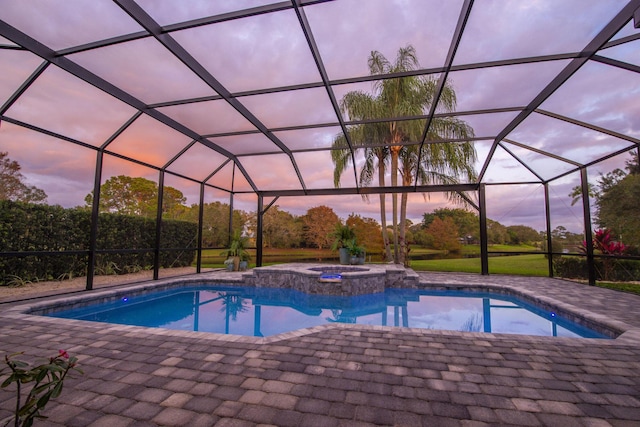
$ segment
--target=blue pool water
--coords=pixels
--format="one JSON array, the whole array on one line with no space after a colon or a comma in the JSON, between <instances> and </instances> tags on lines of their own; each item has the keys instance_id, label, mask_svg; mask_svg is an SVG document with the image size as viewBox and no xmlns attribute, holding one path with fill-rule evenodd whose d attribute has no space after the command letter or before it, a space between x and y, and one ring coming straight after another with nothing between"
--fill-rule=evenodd
<instances>
[{"instance_id":1,"label":"blue pool water","mask_svg":"<svg viewBox=\"0 0 640 427\"><path fill-rule=\"evenodd\" d=\"M398 289L388 289L383 293L350 297L311 295L288 289L283 289L203 285L149 293L141 296L123 297L117 301L52 313L48 316L121 324L250 336L266 336L336 322L476 332L485 332L570 337L609 338L599 333L564 319L552 312L544 311L512 297L501 295L455 291L433 291Z\"/></svg>"}]
</instances>

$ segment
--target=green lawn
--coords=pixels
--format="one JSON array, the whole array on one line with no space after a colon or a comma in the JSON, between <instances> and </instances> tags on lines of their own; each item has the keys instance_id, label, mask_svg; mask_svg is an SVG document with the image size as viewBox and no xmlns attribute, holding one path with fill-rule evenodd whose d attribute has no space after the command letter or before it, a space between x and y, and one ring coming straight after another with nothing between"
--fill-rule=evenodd
<instances>
[{"instance_id":1,"label":"green lawn","mask_svg":"<svg viewBox=\"0 0 640 427\"><path fill-rule=\"evenodd\" d=\"M539 251L539 249L534 246L526 245L494 245L488 245L488 252L530 252ZM462 255L468 255L473 254L479 256L480 252L480 245L464 245L462 251Z\"/></svg>"},{"instance_id":2,"label":"green lawn","mask_svg":"<svg viewBox=\"0 0 640 427\"><path fill-rule=\"evenodd\" d=\"M521 255L494 257L489 257L489 273L494 274L507 274L527 276L548 276L548 262L544 255L530 254L526 255ZM481 273L481 265L480 258L462 258L460 259L430 260L416 260L411 262L411 268L417 271L467 272L470 273Z\"/></svg>"},{"instance_id":3,"label":"green lawn","mask_svg":"<svg viewBox=\"0 0 640 427\"><path fill-rule=\"evenodd\" d=\"M540 250L534 246L526 245L488 245L488 252L535 252ZM417 246L412 246L410 252L412 256L441 253L446 253L443 251L433 249L429 249ZM480 245L462 245L461 255L475 255L480 256Z\"/></svg>"},{"instance_id":4,"label":"green lawn","mask_svg":"<svg viewBox=\"0 0 640 427\"><path fill-rule=\"evenodd\" d=\"M309 248L300 249L296 248L292 249L279 249L265 248L263 251L263 265L268 265L286 262L297 262L302 260L307 261L310 259L320 260L333 259L338 260L338 256L337 252L326 249L321 250L317 249L307 249ZM223 249L210 249L208 250L203 250L202 261L202 266L208 268L223 268L225 257L220 255ZM255 266L255 249L247 249L251 256L249 267Z\"/></svg>"}]
</instances>

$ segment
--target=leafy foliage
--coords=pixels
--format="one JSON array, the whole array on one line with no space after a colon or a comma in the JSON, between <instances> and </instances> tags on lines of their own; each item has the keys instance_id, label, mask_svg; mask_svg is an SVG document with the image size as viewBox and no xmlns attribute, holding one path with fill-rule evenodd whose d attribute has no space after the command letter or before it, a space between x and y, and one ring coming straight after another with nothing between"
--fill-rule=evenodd
<instances>
[{"instance_id":1,"label":"leafy foliage","mask_svg":"<svg viewBox=\"0 0 640 427\"><path fill-rule=\"evenodd\" d=\"M420 116L424 114L435 101L441 112L454 112L456 107L456 93L448 81L442 88L434 76L412 76L399 78L377 80L373 84L373 95L360 91L353 91L346 94L341 101L341 110L352 120L375 121L351 127L349 133L352 147L348 147L347 135L340 134L334 139L332 155L334 166L334 185L339 185L341 175L354 160L350 148L362 148L365 160L360 172L360 184L365 186L371 184L376 170L378 174L378 185L384 187L386 172L389 165L391 186L397 186L399 175L403 186L408 186L414 183L429 184L456 184L460 178L471 180L476 179L473 167L476 157L475 147L468 141L474 134L473 129L465 122L454 117L435 117L427 130L422 120L397 120L388 118ZM390 62L379 51L372 51L368 61L370 74L402 73L420 68L414 47L410 45L399 49L394 62ZM404 263L408 250L406 235L406 217L408 198L406 193L401 194L400 213L400 224L398 224L398 194L392 194L393 216L394 262ZM385 199L381 194L380 203L383 235L387 258L391 258L386 227ZM461 143L453 144L434 143L421 144L425 141L435 141L449 138L459 139ZM455 193L450 193L452 200L465 200Z\"/></svg>"},{"instance_id":2,"label":"leafy foliage","mask_svg":"<svg viewBox=\"0 0 640 427\"><path fill-rule=\"evenodd\" d=\"M472 236L472 240L478 241L480 236L479 229L479 219L477 214L460 208L443 208L439 209L435 209L432 213L424 213L423 216L422 226L426 230L436 217L442 220L450 217L457 227L459 233L459 237L463 237Z\"/></svg>"},{"instance_id":3,"label":"leafy foliage","mask_svg":"<svg viewBox=\"0 0 640 427\"><path fill-rule=\"evenodd\" d=\"M621 255L625 252L626 246L622 242L614 241L612 240L611 231L607 229L599 229L595 231L593 238L593 243L594 249L598 251L603 254ZM587 253L586 252L586 242L583 242L583 252Z\"/></svg>"},{"instance_id":4,"label":"leafy foliage","mask_svg":"<svg viewBox=\"0 0 640 427\"><path fill-rule=\"evenodd\" d=\"M522 225L515 225L511 226L507 226L507 231L509 238L509 243L514 245L525 244L533 244L540 241L541 239L540 233L534 229L528 226Z\"/></svg>"},{"instance_id":5,"label":"leafy foliage","mask_svg":"<svg viewBox=\"0 0 640 427\"><path fill-rule=\"evenodd\" d=\"M305 238L311 245L320 249L326 248L331 246L333 239L332 234L340 220L333 210L329 207L323 205L314 208L310 208L302 218L304 225L304 234Z\"/></svg>"},{"instance_id":6,"label":"leafy foliage","mask_svg":"<svg viewBox=\"0 0 640 427\"><path fill-rule=\"evenodd\" d=\"M218 201L211 203L205 203L203 207L202 244L204 248L219 248L226 247L229 243L229 223L230 205ZM177 219L190 222L197 224L199 213L198 204L184 209ZM247 223L246 214L237 210L233 210L233 229L231 235L237 232L241 232Z\"/></svg>"},{"instance_id":7,"label":"leafy foliage","mask_svg":"<svg viewBox=\"0 0 640 427\"><path fill-rule=\"evenodd\" d=\"M229 247L220 254L229 258L234 257L238 257L242 260L247 261L250 259L250 256L246 249L248 245L248 239L239 232L235 232L232 238Z\"/></svg>"},{"instance_id":8,"label":"leafy foliage","mask_svg":"<svg viewBox=\"0 0 640 427\"><path fill-rule=\"evenodd\" d=\"M640 198L640 164L637 149L630 152L631 158L626 161L626 172L620 169L616 169L606 174L600 176L596 186L589 184L589 196L595 200L597 221L600 227L610 229L612 234L621 238L630 245L640 247L640 206L637 202ZM569 195L572 199L572 205L582 198L582 187L576 186Z\"/></svg>"},{"instance_id":9,"label":"leafy foliage","mask_svg":"<svg viewBox=\"0 0 640 427\"><path fill-rule=\"evenodd\" d=\"M640 200L640 174L629 174L607 189L602 191L598 201L598 222L601 227L606 227L612 229L615 234L622 237L626 242L635 246L640 246L640 205L637 200Z\"/></svg>"},{"instance_id":10,"label":"leafy foliage","mask_svg":"<svg viewBox=\"0 0 640 427\"><path fill-rule=\"evenodd\" d=\"M330 235L333 240L331 247L332 250L336 250L338 249L347 247L348 243L356 238L354 229L347 224L343 224L340 222L336 224L336 225L333 231Z\"/></svg>"},{"instance_id":11,"label":"leafy foliage","mask_svg":"<svg viewBox=\"0 0 640 427\"><path fill-rule=\"evenodd\" d=\"M640 280L640 261L634 260L609 260L596 258L594 262L596 275L596 280L613 281L624 282ZM555 257L553 262L554 274L559 277L577 279L588 279L588 268L586 258L575 256L562 256L560 257Z\"/></svg>"},{"instance_id":12,"label":"leafy foliage","mask_svg":"<svg viewBox=\"0 0 640 427\"><path fill-rule=\"evenodd\" d=\"M268 209L264 215L263 222L263 241L265 247L274 248L301 247L303 240L303 224L300 220L288 212L280 210L278 206L274 205Z\"/></svg>"},{"instance_id":13,"label":"leafy foliage","mask_svg":"<svg viewBox=\"0 0 640 427\"><path fill-rule=\"evenodd\" d=\"M384 249L384 243L382 237L381 228L377 221L371 218L362 217L359 215L353 213L349 215L346 221L346 225L354 231L354 238L366 249L368 253L373 254L383 253Z\"/></svg>"},{"instance_id":14,"label":"leafy foliage","mask_svg":"<svg viewBox=\"0 0 640 427\"><path fill-rule=\"evenodd\" d=\"M84 209L65 209L59 206L52 206L6 201L0 201L0 252L24 252L20 256L0 258L0 278L3 284L15 283L17 277L22 281L52 280L86 275L87 251L89 247L90 223L90 212ZM153 265L153 252L156 236L156 221L146 218L102 213L99 218L97 242L98 249L134 249L140 252L104 253L98 255L96 264L110 274L124 273L136 268L146 268ZM197 225L181 221L163 220L161 230L161 248L191 248L196 247ZM177 251L161 250L160 255L160 266L165 267L190 265L195 255L195 249ZM51 255L29 255L37 251L52 251Z\"/></svg>"},{"instance_id":15,"label":"leafy foliage","mask_svg":"<svg viewBox=\"0 0 640 427\"><path fill-rule=\"evenodd\" d=\"M457 227L451 218L447 217L443 220L437 217L436 216L427 228L426 232L433 237L433 242L432 244L434 249L450 251L451 252L459 252L461 249L461 244L458 238L458 231Z\"/></svg>"},{"instance_id":16,"label":"leafy foliage","mask_svg":"<svg viewBox=\"0 0 640 427\"><path fill-rule=\"evenodd\" d=\"M505 244L509 241L509 237L507 227L500 223L491 219L487 219L487 239L490 244Z\"/></svg>"},{"instance_id":17,"label":"leafy foliage","mask_svg":"<svg viewBox=\"0 0 640 427\"><path fill-rule=\"evenodd\" d=\"M18 162L10 160L8 156L8 152L0 152L0 200L6 200L36 203L44 203L47 198L46 192L34 186L29 186L24 183L24 176L20 173L21 167Z\"/></svg>"},{"instance_id":18,"label":"leafy foliage","mask_svg":"<svg viewBox=\"0 0 640 427\"><path fill-rule=\"evenodd\" d=\"M107 213L117 213L125 215L136 215L155 219L157 213L158 185L153 181L144 178L119 175L108 179L100 188L100 212ZM181 191L169 186L163 188L163 215L172 218L177 218L185 208L186 199ZM91 207L93 202L93 192L85 197L86 206Z\"/></svg>"},{"instance_id":19,"label":"leafy foliage","mask_svg":"<svg viewBox=\"0 0 640 427\"><path fill-rule=\"evenodd\" d=\"M49 358L48 362L31 368L28 363L15 359L15 357L24 353L18 353L10 355L5 355L6 366L0 373L4 375L8 370L9 374L0 387L6 388L15 383L16 387L16 404L14 414L14 426L30 427L36 419L47 419L41 413L50 400L58 397L63 389L63 383L68 374L73 371L83 374L77 366L78 358L69 355L65 350L60 350L57 356ZM22 384L34 383L22 405Z\"/></svg>"},{"instance_id":20,"label":"leafy foliage","mask_svg":"<svg viewBox=\"0 0 640 427\"><path fill-rule=\"evenodd\" d=\"M362 256L365 252L365 248L359 245L356 239L355 238L346 242L345 248L348 250L349 254L353 257L357 257Z\"/></svg>"}]
</instances>

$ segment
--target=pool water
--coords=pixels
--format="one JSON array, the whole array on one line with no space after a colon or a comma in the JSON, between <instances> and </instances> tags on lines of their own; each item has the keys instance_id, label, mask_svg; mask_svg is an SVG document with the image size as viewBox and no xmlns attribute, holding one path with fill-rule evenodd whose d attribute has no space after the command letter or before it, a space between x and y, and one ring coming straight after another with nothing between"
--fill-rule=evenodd
<instances>
[{"instance_id":1,"label":"pool water","mask_svg":"<svg viewBox=\"0 0 640 427\"><path fill-rule=\"evenodd\" d=\"M430 291L407 289L388 289L383 293L350 297L311 295L288 289L203 285L148 293L140 296L124 297L115 302L91 305L75 309L50 313L49 316L128 325L262 337L335 322L445 330L551 336L601 338L608 337L562 318L554 313L542 310L509 296L464 291Z\"/></svg>"}]
</instances>

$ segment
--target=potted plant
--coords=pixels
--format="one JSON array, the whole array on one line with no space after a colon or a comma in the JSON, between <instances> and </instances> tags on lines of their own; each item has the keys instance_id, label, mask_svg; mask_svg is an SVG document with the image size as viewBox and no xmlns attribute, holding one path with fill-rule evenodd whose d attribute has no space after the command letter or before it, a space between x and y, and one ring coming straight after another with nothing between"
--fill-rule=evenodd
<instances>
[{"instance_id":1,"label":"potted plant","mask_svg":"<svg viewBox=\"0 0 640 427\"><path fill-rule=\"evenodd\" d=\"M248 252L245 251L245 252L240 255L240 259L239 268L240 271L246 271L248 268L248 262L250 261L251 257Z\"/></svg>"},{"instance_id":2,"label":"potted plant","mask_svg":"<svg viewBox=\"0 0 640 427\"><path fill-rule=\"evenodd\" d=\"M332 246L332 250L339 250L340 264L345 265L350 264L350 255L348 246L350 241L355 240L355 232L350 226L338 223L335 229L331 235L334 239Z\"/></svg>"},{"instance_id":3,"label":"potted plant","mask_svg":"<svg viewBox=\"0 0 640 427\"><path fill-rule=\"evenodd\" d=\"M227 258L224 262L225 267L227 270L228 271L233 271L234 267L234 259L232 258Z\"/></svg>"},{"instance_id":4,"label":"potted plant","mask_svg":"<svg viewBox=\"0 0 640 427\"><path fill-rule=\"evenodd\" d=\"M365 260L365 249L357 244L356 238L350 240L347 244L347 250L349 254L349 258L350 264L355 265L363 265Z\"/></svg>"},{"instance_id":5,"label":"potted plant","mask_svg":"<svg viewBox=\"0 0 640 427\"><path fill-rule=\"evenodd\" d=\"M229 248L222 252L221 255L226 256L227 259L224 264L228 266L227 261L231 260L231 263L233 263L233 267L232 271L238 271L239 269L241 258L250 256L246 250L247 242L247 238L242 236L240 232L236 232L231 240Z\"/></svg>"}]
</instances>

